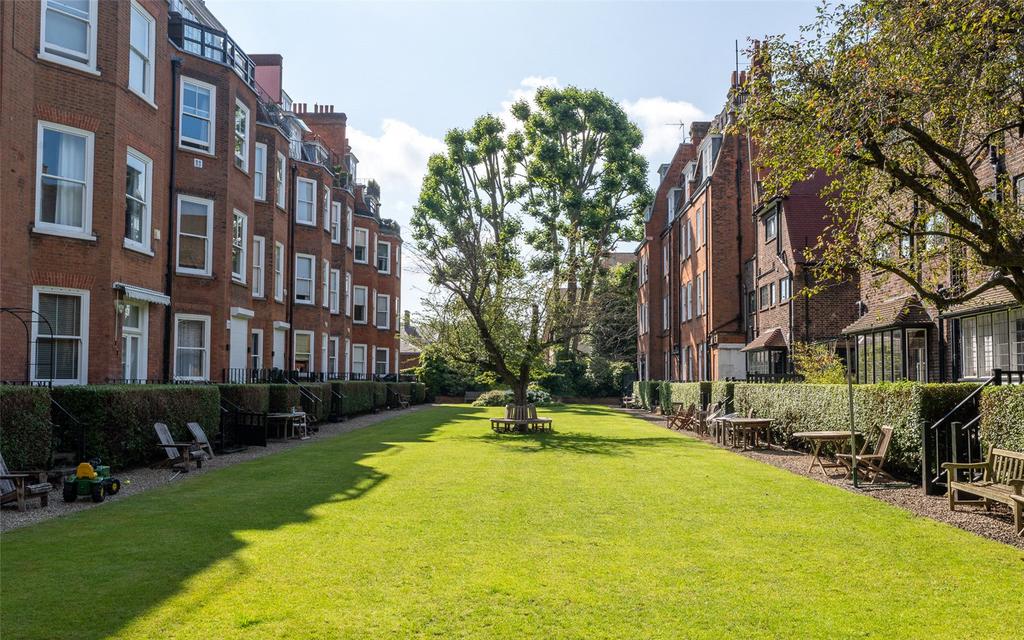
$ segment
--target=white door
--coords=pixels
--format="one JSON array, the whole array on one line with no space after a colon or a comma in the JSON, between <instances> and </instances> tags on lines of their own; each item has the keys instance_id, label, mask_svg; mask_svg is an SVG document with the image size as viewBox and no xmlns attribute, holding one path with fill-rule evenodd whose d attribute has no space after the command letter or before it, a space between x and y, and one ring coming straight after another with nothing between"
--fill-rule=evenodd
<instances>
[{"instance_id":1,"label":"white door","mask_svg":"<svg viewBox=\"0 0 1024 640\"><path fill-rule=\"evenodd\" d=\"M237 370L243 370L248 368L248 364L247 351L249 343L248 319L233 316L230 321L229 360L229 368Z\"/></svg>"},{"instance_id":2,"label":"white door","mask_svg":"<svg viewBox=\"0 0 1024 640\"><path fill-rule=\"evenodd\" d=\"M284 369L285 357L286 329L280 328L275 328L273 335L272 367L282 370Z\"/></svg>"}]
</instances>

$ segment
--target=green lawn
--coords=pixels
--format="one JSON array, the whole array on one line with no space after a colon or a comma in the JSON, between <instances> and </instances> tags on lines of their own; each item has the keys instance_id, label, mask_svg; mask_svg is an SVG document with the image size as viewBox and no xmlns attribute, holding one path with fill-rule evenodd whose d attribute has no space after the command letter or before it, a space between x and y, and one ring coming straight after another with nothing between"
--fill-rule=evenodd
<instances>
[{"instance_id":1,"label":"green lawn","mask_svg":"<svg viewBox=\"0 0 1024 640\"><path fill-rule=\"evenodd\" d=\"M374 427L224 469L142 495L3 535L0 545L0 635L6 640L26 638L592 638L1020 638L1019 613L1024 605L1024 553L704 444L604 408L575 406L553 411L558 434L494 436L486 423L487 409L440 407L394 418Z\"/></svg>"}]
</instances>

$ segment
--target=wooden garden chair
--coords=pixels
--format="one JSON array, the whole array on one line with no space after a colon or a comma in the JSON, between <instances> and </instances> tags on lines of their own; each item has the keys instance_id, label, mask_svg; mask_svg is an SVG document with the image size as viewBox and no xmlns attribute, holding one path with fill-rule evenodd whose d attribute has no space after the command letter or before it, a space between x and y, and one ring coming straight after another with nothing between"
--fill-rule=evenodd
<instances>
[{"instance_id":1,"label":"wooden garden chair","mask_svg":"<svg viewBox=\"0 0 1024 640\"><path fill-rule=\"evenodd\" d=\"M864 443L860 452L855 457L848 453L836 453L836 460L847 469L847 477L852 477L854 464L859 470L863 469L866 475L871 477L870 481L873 485L880 476L893 481L892 477L883 467L891 440L893 431L892 426L883 426L880 430L880 434L873 453L867 453L868 442Z\"/></svg>"},{"instance_id":2,"label":"wooden garden chair","mask_svg":"<svg viewBox=\"0 0 1024 640\"><path fill-rule=\"evenodd\" d=\"M197 448L198 445L194 442L183 443L174 441L166 424L158 422L153 425L159 442L156 446L164 450L168 458L154 465L173 467L181 464L184 471L188 472L193 461L197 468L201 468L205 454Z\"/></svg>"},{"instance_id":3,"label":"wooden garden chair","mask_svg":"<svg viewBox=\"0 0 1024 640\"><path fill-rule=\"evenodd\" d=\"M202 452L204 452L208 459L211 460L215 457L211 444L204 430L198 422L188 422L186 425L190 432L196 444Z\"/></svg>"},{"instance_id":4,"label":"wooden garden chair","mask_svg":"<svg viewBox=\"0 0 1024 640\"><path fill-rule=\"evenodd\" d=\"M693 426L696 410L696 405L691 403L687 409L683 409L683 404L676 404L676 413L666 416L666 426L670 429L681 430L685 428L690 428Z\"/></svg>"},{"instance_id":5,"label":"wooden garden chair","mask_svg":"<svg viewBox=\"0 0 1024 640\"><path fill-rule=\"evenodd\" d=\"M701 436L708 436L712 427L712 423L718 416L724 412L724 408L722 403L717 403L707 410L699 412L696 428L696 433Z\"/></svg>"},{"instance_id":6,"label":"wooden garden chair","mask_svg":"<svg viewBox=\"0 0 1024 640\"><path fill-rule=\"evenodd\" d=\"M29 500L38 499L42 508L48 506L49 493L52 489L52 485L47 480L47 474L43 471L33 471L13 472L9 470L0 453L0 504L16 502L18 511L25 511Z\"/></svg>"}]
</instances>

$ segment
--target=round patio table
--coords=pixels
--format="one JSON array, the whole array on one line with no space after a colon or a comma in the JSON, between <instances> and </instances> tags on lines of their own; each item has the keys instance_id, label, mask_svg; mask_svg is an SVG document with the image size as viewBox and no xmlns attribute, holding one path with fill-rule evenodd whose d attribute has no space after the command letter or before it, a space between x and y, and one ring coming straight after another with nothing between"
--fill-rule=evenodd
<instances>
[{"instance_id":1,"label":"round patio table","mask_svg":"<svg viewBox=\"0 0 1024 640\"><path fill-rule=\"evenodd\" d=\"M820 450L823 444L828 443L837 443L850 440L851 438L862 435L858 432L846 431L814 431L810 432L797 432L792 434L792 437L810 440L813 446L812 459L807 469L808 474L812 471L815 464L817 464L823 475L827 475L824 468L838 468L844 466L838 463L823 463L820 458Z\"/></svg>"}]
</instances>

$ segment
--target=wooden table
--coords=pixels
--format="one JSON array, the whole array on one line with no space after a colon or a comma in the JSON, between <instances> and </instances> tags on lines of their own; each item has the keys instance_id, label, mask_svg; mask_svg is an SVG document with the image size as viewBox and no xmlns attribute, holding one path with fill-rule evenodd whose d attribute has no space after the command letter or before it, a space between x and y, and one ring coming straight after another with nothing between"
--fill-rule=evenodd
<instances>
[{"instance_id":1,"label":"wooden table","mask_svg":"<svg viewBox=\"0 0 1024 640\"><path fill-rule=\"evenodd\" d=\"M808 474L812 471L816 462L823 475L827 475L824 468L846 468L838 463L823 463L820 458L820 450L823 444L828 443L837 443L848 441L852 438L863 435L857 432L847 431L812 431L792 433L792 437L810 440L813 446L812 459L807 469Z\"/></svg>"},{"instance_id":2,"label":"wooden table","mask_svg":"<svg viewBox=\"0 0 1024 640\"><path fill-rule=\"evenodd\" d=\"M748 440L747 436L752 434L753 438L754 448L757 448L758 440L757 435L760 429L765 429L767 446L770 450L772 444L771 439L771 427L774 420L770 418L735 417L722 419L733 426L734 432L734 440L733 444L735 445L735 430L739 430L744 432L744 440Z\"/></svg>"},{"instance_id":3,"label":"wooden table","mask_svg":"<svg viewBox=\"0 0 1024 640\"><path fill-rule=\"evenodd\" d=\"M283 421L285 427L283 435L285 439L298 437L305 440L309 437L306 429L305 412L284 412L280 413L267 413L267 421L278 420ZM296 437L295 430L295 425L296 421L301 421L302 429L302 434Z\"/></svg>"}]
</instances>

